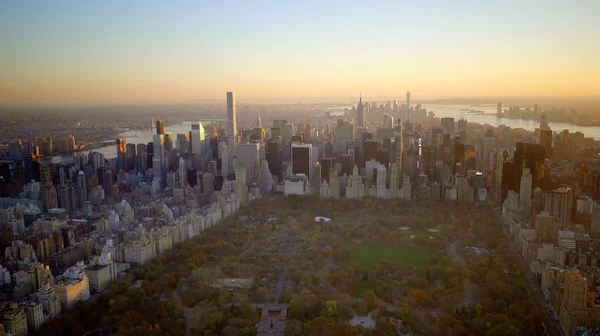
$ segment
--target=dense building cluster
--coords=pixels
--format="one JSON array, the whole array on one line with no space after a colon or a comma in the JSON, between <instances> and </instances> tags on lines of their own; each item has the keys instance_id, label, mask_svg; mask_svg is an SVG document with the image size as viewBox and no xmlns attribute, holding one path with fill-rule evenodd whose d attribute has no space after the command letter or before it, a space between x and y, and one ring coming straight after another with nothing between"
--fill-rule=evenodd
<instances>
[{"instance_id":1,"label":"dense building cluster","mask_svg":"<svg viewBox=\"0 0 600 336\"><path fill-rule=\"evenodd\" d=\"M25 334L92 295L103 291L133 264L145 264L179 243L199 235L255 198L270 194L311 195L325 199L353 199L367 197L387 199L470 202L485 202L502 205L500 212L509 238L527 263L565 331L595 326L600 308L600 273L596 240L600 238L600 206L595 201L600 195L600 176L596 142L580 133L554 132L540 107L540 128L533 133L504 126L496 128L447 117L439 119L419 105L412 106L407 92L405 104L396 100L381 104L359 100L358 105L334 114L328 112L296 124L282 118L272 118L270 127L264 126L260 114L240 120L234 93L228 92L225 125L191 122L189 132L176 134L166 131L162 120L156 121L151 142L134 144L121 137L116 140L115 154L109 157L99 152L74 152L72 162L45 164L38 161L38 147L16 142L9 146L7 156L13 160L2 164L0 211L2 262L0 266L0 283L5 304L0 308L3 327L14 335ZM51 152L52 142L51 138L41 141L39 148ZM502 106L499 102L498 113L502 115Z\"/></svg>"}]
</instances>

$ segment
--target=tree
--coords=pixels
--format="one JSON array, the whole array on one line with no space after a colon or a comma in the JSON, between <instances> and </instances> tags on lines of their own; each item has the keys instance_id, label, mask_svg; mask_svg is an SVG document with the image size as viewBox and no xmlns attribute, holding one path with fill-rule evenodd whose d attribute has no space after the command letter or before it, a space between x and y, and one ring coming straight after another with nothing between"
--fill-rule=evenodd
<instances>
[{"instance_id":1,"label":"tree","mask_svg":"<svg viewBox=\"0 0 600 336\"><path fill-rule=\"evenodd\" d=\"M338 311L337 304L337 303L338 302L330 300L332 301L326 301L325 304L327 308L329 317L330 316L336 316Z\"/></svg>"}]
</instances>

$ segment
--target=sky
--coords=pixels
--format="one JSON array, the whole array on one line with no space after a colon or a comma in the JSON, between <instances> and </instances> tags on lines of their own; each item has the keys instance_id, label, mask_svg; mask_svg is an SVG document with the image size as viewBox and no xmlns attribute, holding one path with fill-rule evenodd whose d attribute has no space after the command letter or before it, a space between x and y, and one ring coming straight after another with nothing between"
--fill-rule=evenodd
<instances>
[{"instance_id":1,"label":"sky","mask_svg":"<svg viewBox=\"0 0 600 336\"><path fill-rule=\"evenodd\" d=\"M0 1L0 104L37 103L182 103L210 99L225 99L225 91L235 91L238 99L353 97L402 97L409 89L414 97L600 97L600 0L459 1L433 0L407 1L254 1L240 0L218 1L25 1Z\"/></svg>"}]
</instances>

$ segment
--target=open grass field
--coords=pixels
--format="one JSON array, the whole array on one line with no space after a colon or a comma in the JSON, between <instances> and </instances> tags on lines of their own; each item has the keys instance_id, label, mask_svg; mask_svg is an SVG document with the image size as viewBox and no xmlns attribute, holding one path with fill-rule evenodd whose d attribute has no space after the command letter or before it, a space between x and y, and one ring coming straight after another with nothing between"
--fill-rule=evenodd
<instances>
[{"instance_id":1,"label":"open grass field","mask_svg":"<svg viewBox=\"0 0 600 336\"><path fill-rule=\"evenodd\" d=\"M370 244L349 243L348 245L352 250L352 255L350 263L355 265L364 270L369 270L381 261L395 261L400 262L406 265L422 266L427 265L430 255L428 252L419 251L418 249L413 247Z\"/></svg>"}]
</instances>

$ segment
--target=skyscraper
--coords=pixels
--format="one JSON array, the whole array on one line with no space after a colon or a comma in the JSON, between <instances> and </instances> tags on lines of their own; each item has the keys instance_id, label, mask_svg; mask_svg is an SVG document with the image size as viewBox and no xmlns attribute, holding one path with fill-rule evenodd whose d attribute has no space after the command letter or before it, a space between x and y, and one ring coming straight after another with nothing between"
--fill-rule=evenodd
<instances>
[{"instance_id":1,"label":"skyscraper","mask_svg":"<svg viewBox=\"0 0 600 336\"><path fill-rule=\"evenodd\" d=\"M164 135L164 137L165 151L169 151L168 152L172 151L173 147L173 137L172 132L165 132Z\"/></svg>"},{"instance_id":2,"label":"skyscraper","mask_svg":"<svg viewBox=\"0 0 600 336\"><path fill-rule=\"evenodd\" d=\"M497 117L500 117L502 113L502 102L498 102L497 105Z\"/></svg>"},{"instance_id":3,"label":"skyscraper","mask_svg":"<svg viewBox=\"0 0 600 336\"><path fill-rule=\"evenodd\" d=\"M187 185L187 172L185 160L181 157L179 159L178 165L179 164L178 170L179 174L179 178L180 186L182 187L186 187Z\"/></svg>"},{"instance_id":4,"label":"skyscraper","mask_svg":"<svg viewBox=\"0 0 600 336\"><path fill-rule=\"evenodd\" d=\"M410 100L411 94L410 92L406 92L407 115L407 123L410 123L410 109L411 111Z\"/></svg>"},{"instance_id":5,"label":"skyscraper","mask_svg":"<svg viewBox=\"0 0 600 336\"><path fill-rule=\"evenodd\" d=\"M548 116L546 114L542 114L540 120L540 130L546 130L550 129L548 120Z\"/></svg>"},{"instance_id":6,"label":"skyscraper","mask_svg":"<svg viewBox=\"0 0 600 336\"><path fill-rule=\"evenodd\" d=\"M163 166L165 162L164 145L164 135L160 134L155 134L153 137L153 157L152 161L153 169L153 176L155 180L162 181L162 172Z\"/></svg>"},{"instance_id":7,"label":"skyscraper","mask_svg":"<svg viewBox=\"0 0 600 336\"><path fill-rule=\"evenodd\" d=\"M530 210L531 206L532 179L532 175L530 173L530 168L523 168L520 183L520 189L519 202L520 208L528 212Z\"/></svg>"},{"instance_id":8,"label":"skyscraper","mask_svg":"<svg viewBox=\"0 0 600 336\"><path fill-rule=\"evenodd\" d=\"M553 133L551 129L550 128L546 128L544 129L540 129L540 143L544 148L546 158L551 158L553 149L552 148L553 137Z\"/></svg>"},{"instance_id":9,"label":"skyscraper","mask_svg":"<svg viewBox=\"0 0 600 336\"><path fill-rule=\"evenodd\" d=\"M191 126L192 130L191 131L191 137L190 141L192 149L192 153L197 156L200 157L203 153L204 148L203 147L205 139L205 131L203 125L199 122L194 122Z\"/></svg>"},{"instance_id":10,"label":"skyscraper","mask_svg":"<svg viewBox=\"0 0 600 336\"><path fill-rule=\"evenodd\" d=\"M219 142L218 145L218 158L221 159L221 175L223 176L227 176L229 164L229 153L228 144L224 142Z\"/></svg>"},{"instance_id":11,"label":"skyscraper","mask_svg":"<svg viewBox=\"0 0 600 336\"><path fill-rule=\"evenodd\" d=\"M228 137L229 165L226 169L222 169L228 172L233 170L233 160L235 153L237 141L238 134L237 133L237 110L235 96L233 92L227 92L227 122L228 130L227 128Z\"/></svg>"},{"instance_id":12,"label":"skyscraper","mask_svg":"<svg viewBox=\"0 0 600 336\"><path fill-rule=\"evenodd\" d=\"M125 171L127 172L136 169L136 163L135 165L136 159L136 145L131 143L126 145L126 167Z\"/></svg>"},{"instance_id":13,"label":"skyscraper","mask_svg":"<svg viewBox=\"0 0 600 336\"><path fill-rule=\"evenodd\" d=\"M292 174L303 174L307 176L311 175L312 148L312 144L308 144L292 143L291 163L292 165Z\"/></svg>"},{"instance_id":14,"label":"skyscraper","mask_svg":"<svg viewBox=\"0 0 600 336\"><path fill-rule=\"evenodd\" d=\"M58 206L57 197L57 193L56 189L53 184L52 180L52 176L48 165L43 165L40 169L40 177L42 188L42 200L45 213L50 209L57 208Z\"/></svg>"},{"instance_id":15,"label":"skyscraper","mask_svg":"<svg viewBox=\"0 0 600 336\"><path fill-rule=\"evenodd\" d=\"M483 152L481 156L482 160L481 165L481 169L487 176L488 172L492 170L494 165L493 158L494 160L494 153L496 149L496 137L490 129L486 133L483 141L482 148Z\"/></svg>"},{"instance_id":16,"label":"skyscraper","mask_svg":"<svg viewBox=\"0 0 600 336\"><path fill-rule=\"evenodd\" d=\"M165 134L164 129L164 125L163 120L157 120L156 123L156 134L160 134L164 135Z\"/></svg>"},{"instance_id":17,"label":"skyscraper","mask_svg":"<svg viewBox=\"0 0 600 336\"><path fill-rule=\"evenodd\" d=\"M126 145L126 141L124 138L120 137L116 139L117 151L117 169L120 170L127 170L126 163L126 154L127 150Z\"/></svg>"},{"instance_id":18,"label":"skyscraper","mask_svg":"<svg viewBox=\"0 0 600 336\"><path fill-rule=\"evenodd\" d=\"M519 182L524 168L529 168L533 178L532 185L532 190L541 185L540 184L540 167L545 163L545 150L541 145L521 142L516 142L516 150L514 154L514 163L517 175L515 180L512 182L517 182L515 187L520 188ZM519 189L514 191L519 192Z\"/></svg>"},{"instance_id":19,"label":"skyscraper","mask_svg":"<svg viewBox=\"0 0 600 336\"><path fill-rule=\"evenodd\" d=\"M236 145L236 158L238 163L241 162L243 163L246 170L246 176L245 180L249 183L253 183L253 171L256 164L260 164L260 143L241 143Z\"/></svg>"},{"instance_id":20,"label":"skyscraper","mask_svg":"<svg viewBox=\"0 0 600 336\"><path fill-rule=\"evenodd\" d=\"M88 193L87 192L87 180L85 175L84 172L80 170L77 176L77 180L78 208L82 210L84 205L87 200Z\"/></svg>"},{"instance_id":21,"label":"skyscraper","mask_svg":"<svg viewBox=\"0 0 600 336\"><path fill-rule=\"evenodd\" d=\"M357 126L360 127L364 127L365 125L365 114L364 107L362 101L362 96L361 94L360 99L357 108Z\"/></svg>"}]
</instances>

